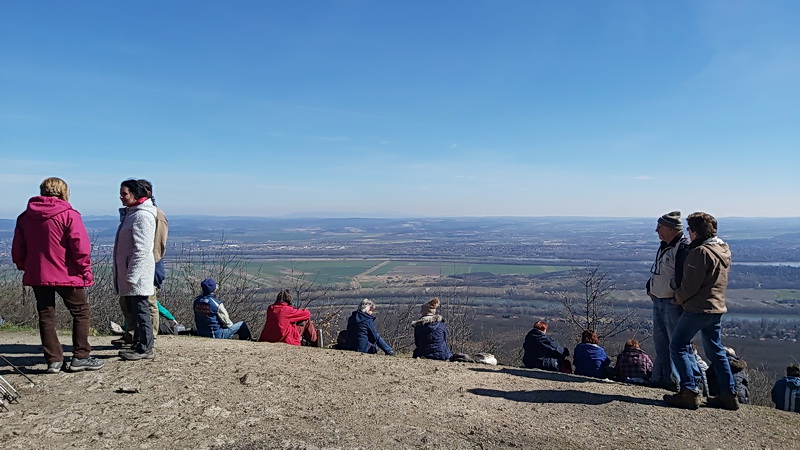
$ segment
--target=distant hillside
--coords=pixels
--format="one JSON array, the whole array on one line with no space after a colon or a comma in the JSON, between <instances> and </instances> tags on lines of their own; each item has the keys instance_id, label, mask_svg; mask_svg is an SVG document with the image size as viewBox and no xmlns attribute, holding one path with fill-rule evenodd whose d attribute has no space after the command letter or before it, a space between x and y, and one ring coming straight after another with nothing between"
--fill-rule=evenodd
<instances>
[{"instance_id":1,"label":"distant hillside","mask_svg":"<svg viewBox=\"0 0 800 450\"><path fill-rule=\"evenodd\" d=\"M478 449L508 448L589 449L761 448L796 449L800 438L800 414L747 405L735 412L706 408L689 411L664 407L660 399L664 391L534 370L419 360L304 347L174 336L158 337L154 361L121 362L106 337L92 338L96 356L106 359L106 367L98 372L43 374L37 334L0 332L0 352L14 363L31 369L34 386L0 364L0 373L21 390L23 398L0 415L0 447L7 449L54 448L178 448L231 449L282 448L287 449L342 448L408 449L415 448Z\"/></svg>"}]
</instances>

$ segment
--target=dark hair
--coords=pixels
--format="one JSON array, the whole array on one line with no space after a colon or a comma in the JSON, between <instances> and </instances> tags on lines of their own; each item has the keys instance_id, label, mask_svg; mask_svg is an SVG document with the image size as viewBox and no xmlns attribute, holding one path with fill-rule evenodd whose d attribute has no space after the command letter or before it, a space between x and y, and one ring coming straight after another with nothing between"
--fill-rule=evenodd
<instances>
[{"instance_id":1,"label":"dark hair","mask_svg":"<svg viewBox=\"0 0 800 450\"><path fill-rule=\"evenodd\" d=\"M786 370L787 376L794 377L800 377L800 368L797 364L794 364L787 366Z\"/></svg>"},{"instance_id":2,"label":"dark hair","mask_svg":"<svg viewBox=\"0 0 800 450\"><path fill-rule=\"evenodd\" d=\"M635 339L630 339L625 342L625 348L631 348L640 349L640 343Z\"/></svg>"},{"instance_id":3,"label":"dark hair","mask_svg":"<svg viewBox=\"0 0 800 450\"><path fill-rule=\"evenodd\" d=\"M127 179L121 183L120 187L126 187L133 196L137 200L143 197L148 197L148 192L145 187L139 180L133 179Z\"/></svg>"},{"instance_id":4,"label":"dark hair","mask_svg":"<svg viewBox=\"0 0 800 450\"><path fill-rule=\"evenodd\" d=\"M698 239L705 240L717 236L717 221L714 217L707 213L701 212L694 212L686 218L689 229L695 233Z\"/></svg>"},{"instance_id":5,"label":"dark hair","mask_svg":"<svg viewBox=\"0 0 800 450\"><path fill-rule=\"evenodd\" d=\"M546 332L548 328L548 324L546 322L542 321L538 321L533 324L533 328L539 330L543 332Z\"/></svg>"},{"instance_id":6,"label":"dark hair","mask_svg":"<svg viewBox=\"0 0 800 450\"><path fill-rule=\"evenodd\" d=\"M289 290L285 289L282 289L278 294L276 298L277 301L280 301L290 305L292 304L292 296Z\"/></svg>"},{"instance_id":7,"label":"dark hair","mask_svg":"<svg viewBox=\"0 0 800 450\"><path fill-rule=\"evenodd\" d=\"M156 200L152 192L153 188L152 187L152 183L145 179L138 179L140 180L136 180L143 186L147 193L147 196L150 198L154 205L156 204Z\"/></svg>"},{"instance_id":8,"label":"dark hair","mask_svg":"<svg viewBox=\"0 0 800 450\"><path fill-rule=\"evenodd\" d=\"M581 343L599 344L599 338L595 331L591 330L585 330L582 334Z\"/></svg>"}]
</instances>

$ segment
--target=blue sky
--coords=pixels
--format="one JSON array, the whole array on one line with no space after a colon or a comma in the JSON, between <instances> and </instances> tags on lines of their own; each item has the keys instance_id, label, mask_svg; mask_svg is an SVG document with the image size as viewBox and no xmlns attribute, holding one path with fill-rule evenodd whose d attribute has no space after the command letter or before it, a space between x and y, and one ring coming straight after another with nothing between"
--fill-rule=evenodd
<instances>
[{"instance_id":1,"label":"blue sky","mask_svg":"<svg viewBox=\"0 0 800 450\"><path fill-rule=\"evenodd\" d=\"M130 177L151 179L160 206L169 214L276 216L306 212L376 216L657 216L669 210L707 211L720 216L800 216L800 1L782 1L228 1L0 2L0 218L15 218L44 177L61 176L71 185L73 206L85 215L116 214L119 182Z\"/></svg>"}]
</instances>

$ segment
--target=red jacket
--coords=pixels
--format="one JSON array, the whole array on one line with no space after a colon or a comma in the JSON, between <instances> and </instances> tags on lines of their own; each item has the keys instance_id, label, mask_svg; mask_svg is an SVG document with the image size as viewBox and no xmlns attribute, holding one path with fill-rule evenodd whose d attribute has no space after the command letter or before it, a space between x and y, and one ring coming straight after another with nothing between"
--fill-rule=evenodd
<instances>
[{"instance_id":1,"label":"red jacket","mask_svg":"<svg viewBox=\"0 0 800 450\"><path fill-rule=\"evenodd\" d=\"M90 258L91 246L88 235L80 215L68 202L55 197L36 196L30 199L26 210L17 219L12 246L12 260L18 269L24 271L23 286L54 286L87 287L93 285L93 277Z\"/></svg>"},{"instance_id":2,"label":"red jacket","mask_svg":"<svg viewBox=\"0 0 800 450\"><path fill-rule=\"evenodd\" d=\"M305 309L298 309L283 302L277 301L268 307L266 315L266 322L258 341L275 342L283 342L292 345L301 345L301 338L299 329L295 324L296 322L310 319L311 315L310 311Z\"/></svg>"}]
</instances>

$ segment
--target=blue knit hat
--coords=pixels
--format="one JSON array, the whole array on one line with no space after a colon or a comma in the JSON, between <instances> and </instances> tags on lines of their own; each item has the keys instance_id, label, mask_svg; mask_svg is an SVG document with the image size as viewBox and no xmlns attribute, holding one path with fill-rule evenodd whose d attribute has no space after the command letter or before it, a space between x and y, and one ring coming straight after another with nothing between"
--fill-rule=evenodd
<instances>
[{"instance_id":1,"label":"blue knit hat","mask_svg":"<svg viewBox=\"0 0 800 450\"><path fill-rule=\"evenodd\" d=\"M213 278L206 278L200 283L202 290L205 295L208 295L212 293L216 290L217 286L217 284Z\"/></svg>"}]
</instances>

